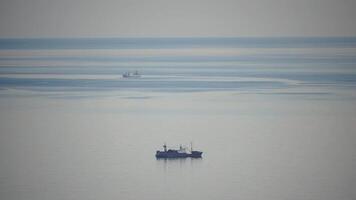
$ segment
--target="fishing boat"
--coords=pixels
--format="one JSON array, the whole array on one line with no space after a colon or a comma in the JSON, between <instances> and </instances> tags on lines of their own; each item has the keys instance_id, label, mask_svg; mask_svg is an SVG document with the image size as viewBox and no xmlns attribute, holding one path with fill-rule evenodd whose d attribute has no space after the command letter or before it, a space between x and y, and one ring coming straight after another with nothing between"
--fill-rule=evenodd
<instances>
[{"instance_id":1,"label":"fishing boat","mask_svg":"<svg viewBox=\"0 0 356 200\"><path fill-rule=\"evenodd\" d=\"M126 72L121 76L124 78L140 78L141 77L141 73L140 75L139 72L137 70L134 72Z\"/></svg>"},{"instance_id":2,"label":"fishing boat","mask_svg":"<svg viewBox=\"0 0 356 200\"><path fill-rule=\"evenodd\" d=\"M179 149L178 150L174 149L168 149L167 151L167 146L165 143L163 146L163 151L156 151L156 158L189 158L187 157L196 158L201 158L203 152L199 151L194 151L191 143L191 147L189 151L188 151L180 145Z\"/></svg>"}]
</instances>

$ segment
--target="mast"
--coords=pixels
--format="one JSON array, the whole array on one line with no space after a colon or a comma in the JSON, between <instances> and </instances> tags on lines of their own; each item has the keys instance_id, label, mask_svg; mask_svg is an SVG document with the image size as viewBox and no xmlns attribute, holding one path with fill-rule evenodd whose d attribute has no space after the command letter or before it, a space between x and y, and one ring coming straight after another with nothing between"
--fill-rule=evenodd
<instances>
[{"instance_id":1,"label":"mast","mask_svg":"<svg viewBox=\"0 0 356 200\"><path fill-rule=\"evenodd\" d=\"M167 150L166 142L165 144L164 142L163 149L164 147L164 152L168 151Z\"/></svg>"},{"instance_id":2,"label":"mast","mask_svg":"<svg viewBox=\"0 0 356 200\"><path fill-rule=\"evenodd\" d=\"M191 153L193 150L193 145L191 141L190 145L191 143Z\"/></svg>"}]
</instances>

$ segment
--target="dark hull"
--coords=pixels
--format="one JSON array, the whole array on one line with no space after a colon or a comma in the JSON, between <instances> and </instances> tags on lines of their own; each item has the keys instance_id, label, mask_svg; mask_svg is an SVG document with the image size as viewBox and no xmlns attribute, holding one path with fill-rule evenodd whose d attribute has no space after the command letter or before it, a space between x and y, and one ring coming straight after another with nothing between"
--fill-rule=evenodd
<instances>
[{"instance_id":1,"label":"dark hull","mask_svg":"<svg viewBox=\"0 0 356 200\"><path fill-rule=\"evenodd\" d=\"M192 154L191 152L190 157L195 158L201 158L202 157L202 153L204 152L196 151L192 151Z\"/></svg>"},{"instance_id":2,"label":"dark hull","mask_svg":"<svg viewBox=\"0 0 356 200\"><path fill-rule=\"evenodd\" d=\"M187 157L196 158L201 158L202 154L202 152L194 151L191 153L187 153L171 152L157 151L156 154L156 158L189 158Z\"/></svg>"}]
</instances>

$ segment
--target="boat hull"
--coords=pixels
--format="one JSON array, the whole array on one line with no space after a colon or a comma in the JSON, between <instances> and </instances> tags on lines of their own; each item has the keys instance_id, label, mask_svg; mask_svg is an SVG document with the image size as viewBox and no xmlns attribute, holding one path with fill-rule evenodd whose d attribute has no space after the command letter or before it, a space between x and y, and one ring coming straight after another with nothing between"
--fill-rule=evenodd
<instances>
[{"instance_id":1,"label":"boat hull","mask_svg":"<svg viewBox=\"0 0 356 200\"><path fill-rule=\"evenodd\" d=\"M202 153L204 152L196 151L192 151L192 154L191 152L190 157L195 158L201 158L202 157Z\"/></svg>"},{"instance_id":2,"label":"boat hull","mask_svg":"<svg viewBox=\"0 0 356 200\"><path fill-rule=\"evenodd\" d=\"M155 156L157 157L155 158L189 158L187 157L196 158L201 158L202 156L202 152L196 151L191 152L193 153L181 153L179 152L157 151Z\"/></svg>"}]
</instances>

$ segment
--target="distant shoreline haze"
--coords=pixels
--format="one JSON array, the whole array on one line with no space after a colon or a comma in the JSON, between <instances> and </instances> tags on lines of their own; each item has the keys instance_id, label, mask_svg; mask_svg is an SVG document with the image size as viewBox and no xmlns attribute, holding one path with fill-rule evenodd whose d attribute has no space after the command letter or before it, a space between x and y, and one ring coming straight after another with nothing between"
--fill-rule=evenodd
<instances>
[{"instance_id":1,"label":"distant shoreline haze","mask_svg":"<svg viewBox=\"0 0 356 200\"><path fill-rule=\"evenodd\" d=\"M0 38L0 49L95 49L132 49L149 48L153 49L166 48L246 48L305 48L312 47L316 48L337 47L343 47L348 48L356 46L356 37L183 37L179 38L173 37L162 37L142 38L138 37L124 38L117 37L119 38Z\"/></svg>"}]
</instances>

